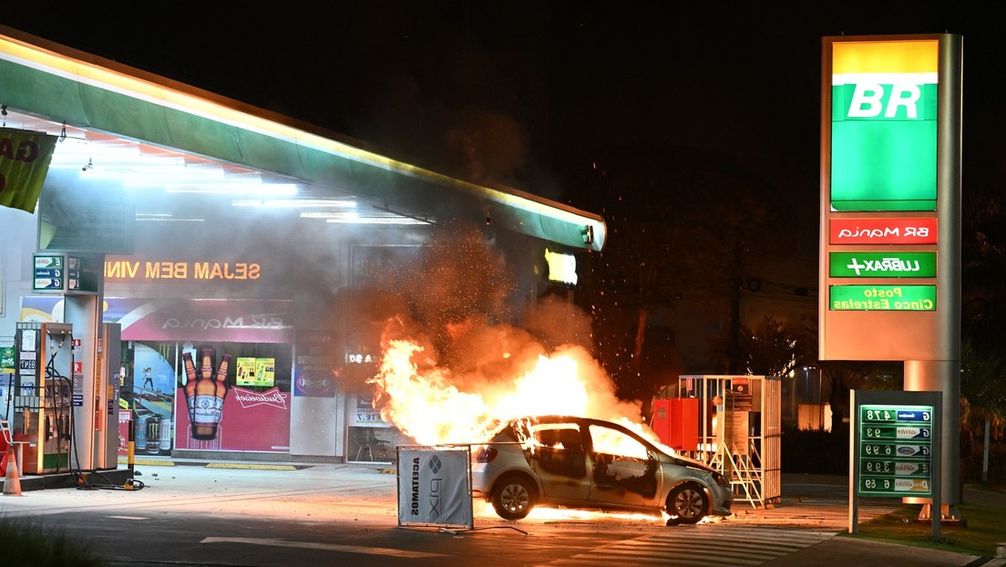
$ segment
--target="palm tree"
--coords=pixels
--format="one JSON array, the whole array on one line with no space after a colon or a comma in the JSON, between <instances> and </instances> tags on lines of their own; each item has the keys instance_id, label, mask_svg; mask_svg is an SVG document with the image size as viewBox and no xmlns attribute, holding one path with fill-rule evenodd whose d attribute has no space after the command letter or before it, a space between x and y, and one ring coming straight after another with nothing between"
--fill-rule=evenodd
<instances>
[{"instance_id":1,"label":"palm tree","mask_svg":"<svg viewBox=\"0 0 1006 567\"><path fill-rule=\"evenodd\" d=\"M965 465L963 473L974 472L978 467L972 462L977 456L975 447L981 444L983 456L981 470L981 478L984 483L988 481L987 456L990 448L985 440L978 441L979 436L989 431L990 427L1000 424L1006 417L1006 380L1002 380L1006 373L1006 356L999 352L995 352L979 355L970 342L965 342L962 346L961 379L961 435L960 452Z\"/></svg>"}]
</instances>

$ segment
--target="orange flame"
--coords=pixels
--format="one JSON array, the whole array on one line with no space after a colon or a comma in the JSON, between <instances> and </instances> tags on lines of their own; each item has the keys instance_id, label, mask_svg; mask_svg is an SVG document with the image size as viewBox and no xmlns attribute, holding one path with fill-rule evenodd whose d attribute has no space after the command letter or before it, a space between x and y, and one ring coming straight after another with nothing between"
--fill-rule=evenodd
<instances>
[{"instance_id":1,"label":"orange flame","mask_svg":"<svg viewBox=\"0 0 1006 567\"><path fill-rule=\"evenodd\" d=\"M424 348L411 340L388 340L379 373L369 381L378 387L378 395L375 399L383 418L422 445L462 444L484 441L500 423L516 418L543 415L563 415L598 418L617 422L656 442L658 437L640 423L639 404L618 401L610 378L582 347L566 345L547 355L538 355L529 369L511 379L495 380L459 380L446 368L418 365ZM471 384L474 391L464 391L457 385L463 382ZM501 360L511 361L509 352L502 354Z\"/></svg>"}]
</instances>

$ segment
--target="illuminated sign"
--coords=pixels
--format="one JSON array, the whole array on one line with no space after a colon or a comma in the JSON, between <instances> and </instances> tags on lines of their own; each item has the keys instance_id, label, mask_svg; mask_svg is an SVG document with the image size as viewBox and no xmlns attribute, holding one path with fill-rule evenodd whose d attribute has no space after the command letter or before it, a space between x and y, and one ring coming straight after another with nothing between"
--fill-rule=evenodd
<instances>
[{"instance_id":1,"label":"illuminated sign","mask_svg":"<svg viewBox=\"0 0 1006 567\"><path fill-rule=\"evenodd\" d=\"M932 252L830 252L829 257L829 276L834 277L869 277L892 278L919 277L936 277L936 254Z\"/></svg>"},{"instance_id":2,"label":"illuminated sign","mask_svg":"<svg viewBox=\"0 0 1006 567\"><path fill-rule=\"evenodd\" d=\"M14 374L15 366L15 356L13 347L0 347L0 373Z\"/></svg>"},{"instance_id":3,"label":"illuminated sign","mask_svg":"<svg viewBox=\"0 0 1006 567\"><path fill-rule=\"evenodd\" d=\"M233 262L207 261L145 260L147 261L110 259L105 262L105 279L119 281L128 280L149 281L172 280L230 280L234 281L257 280L261 278L261 265L256 262Z\"/></svg>"},{"instance_id":4,"label":"illuminated sign","mask_svg":"<svg viewBox=\"0 0 1006 567\"><path fill-rule=\"evenodd\" d=\"M832 285L829 290L830 296L829 309L835 311L934 311L936 307L936 285Z\"/></svg>"},{"instance_id":5,"label":"illuminated sign","mask_svg":"<svg viewBox=\"0 0 1006 567\"><path fill-rule=\"evenodd\" d=\"M576 260L574 255L570 254L564 254L545 249L545 258L548 265L548 277L549 281L558 282L572 285L576 285L578 278L576 271Z\"/></svg>"},{"instance_id":6,"label":"illuminated sign","mask_svg":"<svg viewBox=\"0 0 1006 567\"><path fill-rule=\"evenodd\" d=\"M930 496L932 485L932 452L934 408L929 406L871 405L860 405L857 419L860 463L857 493L863 496Z\"/></svg>"},{"instance_id":7,"label":"illuminated sign","mask_svg":"<svg viewBox=\"0 0 1006 567\"><path fill-rule=\"evenodd\" d=\"M832 42L831 109L831 208L838 211L936 211L937 177L938 39L862 41Z\"/></svg>"},{"instance_id":8,"label":"illuminated sign","mask_svg":"<svg viewBox=\"0 0 1006 567\"><path fill-rule=\"evenodd\" d=\"M271 387L275 385L275 358L238 357L236 360L236 385L241 386L258 386Z\"/></svg>"},{"instance_id":9,"label":"illuminated sign","mask_svg":"<svg viewBox=\"0 0 1006 567\"><path fill-rule=\"evenodd\" d=\"M937 218L831 218L829 222L829 244L876 245L937 244Z\"/></svg>"},{"instance_id":10,"label":"illuminated sign","mask_svg":"<svg viewBox=\"0 0 1006 567\"><path fill-rule=\"evenodd\" d=\"M33 272L33 290L38 291L47 290L62 291L64 287L65 275L64 256L60 255L42 255L36 254L33 258L34 271Z\"/></svg>"}]
</instances>

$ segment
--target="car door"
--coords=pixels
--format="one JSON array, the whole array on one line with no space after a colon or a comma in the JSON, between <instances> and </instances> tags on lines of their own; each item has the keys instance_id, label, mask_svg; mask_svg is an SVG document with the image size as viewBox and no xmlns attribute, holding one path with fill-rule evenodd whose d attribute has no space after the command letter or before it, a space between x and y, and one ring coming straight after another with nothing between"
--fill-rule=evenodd
<instances>
[{"instance_id":1,"label":"car door","mask_svg":"<svg viewBox=\"0 0 1006 567\"><path fill-rule=\"evenodd\" d=\"M652 450L640 440L620 430L598 424L591 423L587 428L590 441L590 460L592 467L590 501L592 505L637 506L660 506L657 500L660 464Z\"/></svg>"},{"instance_id":2,"label":"car door","mask_svg":"<svg viewBox=\"0 0 1006 567\"><path fill-rule=\"evenodd\" d=\"M540 479L544 496L550 499L586 503L590 490L590 480L587 469L585 445L579 423L540 423L532 425L530 431L534 441L531 445L529 459L532 469Z\"/></svg>"}]
</instances>

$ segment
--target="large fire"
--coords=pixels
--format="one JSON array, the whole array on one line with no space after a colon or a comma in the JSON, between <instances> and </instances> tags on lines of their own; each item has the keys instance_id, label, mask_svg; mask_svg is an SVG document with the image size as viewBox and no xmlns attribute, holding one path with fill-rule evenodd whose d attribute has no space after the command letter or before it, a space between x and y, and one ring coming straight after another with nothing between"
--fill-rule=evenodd
<instances>
[{"instance_id":1,"label":"large fire","mask_svg":"<svg viewBox=\"0 0 1006 567\"><path fill-rule=\"evenodd\" d=\"M494 380L459 380L449 369L431 364L422 346L410 340L398 339L387 341L379 373L369 381L378 387L377 403L383 418L422 445L466 444L484 441L500 423L515 418L543 415L564 415L599 418L620 423L658 443L656 436L640 422L639 405L620 401L615 397L610 379L582 347L567 345L547 354L529 355L528 369L512 377ZM511 353L502 352L500 362L510 362ZM459 388L458 383L473 385L468 391ZM515 363L514 367L521 368L526 365Z\"/></svg>"}]
</instances>

